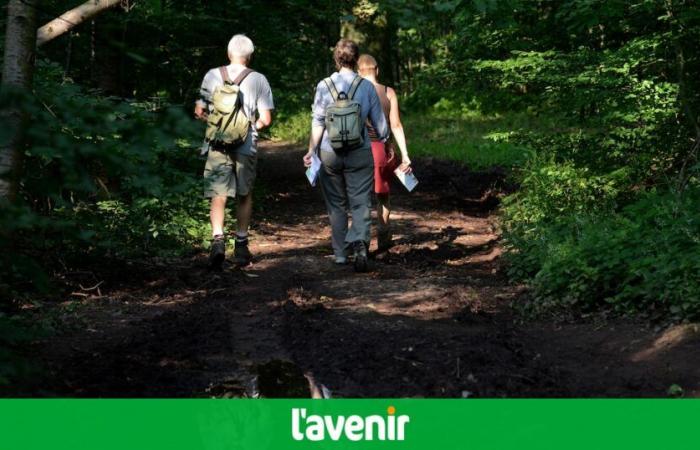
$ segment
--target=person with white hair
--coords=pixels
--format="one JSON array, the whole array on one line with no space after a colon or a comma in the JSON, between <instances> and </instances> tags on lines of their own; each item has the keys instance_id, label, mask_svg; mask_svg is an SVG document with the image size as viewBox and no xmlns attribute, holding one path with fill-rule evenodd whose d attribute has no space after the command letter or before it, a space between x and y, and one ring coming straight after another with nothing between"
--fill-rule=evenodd
<instances>
[{"instance_id":1,"label":"person with white hair","mask_svg":"<svg viewBox=\"0 0 700 450\"><path fill-rule=\"evenodd\" d=\"M271 125L274 106L271 89L266 77L248 67L254 50L253 42L245 35L237 34L229 41L228 48L229 65L209 70L203 80L194 113L198 119L208 121L207 137L202 149L203 153L208 152L204 173L205 179L205 197L211 198L210 217L213 237L210 254L210 263L213 268L220 269L225 259L225 248L224 221L227 199L234 196L237 200L237 219L235 236L234 263L241 266L249 264L253 259L248 247L248 231L252 210L252 188L256 176L258 132ZM215 107L217 97L223 92L234 98L243 116L235 114L236 123L244 122L240 141L221 140L221 121L213 124L215 115L220 113ZM227 116L226 125L231 122ZM213 125L214 131L208 133Z\"/></svg>"}]
</instances>

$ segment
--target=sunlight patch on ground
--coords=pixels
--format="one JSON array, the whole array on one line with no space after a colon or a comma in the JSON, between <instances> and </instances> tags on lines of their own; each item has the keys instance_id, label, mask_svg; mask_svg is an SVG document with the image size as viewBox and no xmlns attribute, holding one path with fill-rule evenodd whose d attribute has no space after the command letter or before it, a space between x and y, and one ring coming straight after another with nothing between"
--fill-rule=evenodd
<instances>
[{"instance_id":1,"label":"sunlight patch on ground","mask_svg":"<svg viewBox=\"0 0 700 450\"><path fill-rule=\"evenodd\" d=\"M674 326L663 332L661 336L654 341L651 346L634 354L630 359L635 362L642 362L653 358L664 352L676 347L684 342L688 339L695 336L700 336L700 325L696 324L687 324Z\"/></svg>"}]
</instances>

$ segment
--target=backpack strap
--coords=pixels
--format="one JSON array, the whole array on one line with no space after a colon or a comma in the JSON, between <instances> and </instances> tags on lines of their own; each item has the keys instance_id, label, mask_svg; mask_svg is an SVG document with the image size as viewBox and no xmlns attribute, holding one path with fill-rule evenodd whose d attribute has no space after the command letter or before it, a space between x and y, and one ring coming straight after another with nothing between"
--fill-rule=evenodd
<instances>
[{"instance_id":1,"label":"backpack strap","mask_svg":"<svg viewBox=\"0 0 700 450\"><path fill-rule=\"evenodd\" d=\"M228 72L227 68L224 66L220 66L219 69L220 73L225 84L231 84L231 81Z\"/></svg>"},{"instance_id":2,"label":"backpack strap","mask_svg":"<svg viewBox=\"0 0 700 450\"><path fill-rule=\"evenodd\" d=\"M359 86L363 80L362 76L357 75L353 81L350 88L348 95L348 98L352 100Z\"/></svg>"},{"instance_id":3,"label":"backpack strap","mask_svg":"<svg viewBox=\"0 0 700 450\"><path fill-rule=\"evenodd\" d=\"M337 101L338 99L339 94L331 78L329 77L325 79L324 80L331 94L334 101Z\"/></svg>"},{"instance_id":4,"label":"backpack strap","mask_svg":"<svg viewBox=\"0 0 700 450\"><path fill-rule=\"evenodd\" d=\"M248 75L254 72L253 70L249 68L245 68L236 78L233 82L235 85L239 86Z\"/></svg>"}]
</instances>

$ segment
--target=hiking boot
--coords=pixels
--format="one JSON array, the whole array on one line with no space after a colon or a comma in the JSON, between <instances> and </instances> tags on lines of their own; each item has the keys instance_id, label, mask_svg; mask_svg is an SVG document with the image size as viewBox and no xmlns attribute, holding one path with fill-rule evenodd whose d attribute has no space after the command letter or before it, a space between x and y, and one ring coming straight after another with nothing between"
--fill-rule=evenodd
<instances>
[{"instance_id":1,"label":"hiking boot","mask_svg":"<svg viewBox=\"0 0 700 450\"><path fill-rule=\"evenodd\" d=\"M378 231L377 236L377 252L385 252L392 247L392 234L390 228L386 228Z\"/></svg>"},{"instance_id":2,"label":"hiking boot","mask_svg":"<svg viewBox=\"0 0 700 450\"><path fill-rule=\"evenodd\" d=\"M225 239L223 235L217 235L212 239L209 259L210 267L216 270L220 270L225 259Z\"/></svg>"},{"instance_id":3,"label":"hiking boot","mask_svg":"<svg viewBox=\"0 0 700 450\"><path fill-rule=\"evenodd\" d=\"M236 240L235 244L233 261L236 265L241 266L246 266L252 262L252 255L248 247L248 239L244 240L246 241Z\"/></svg>"},{"instance_id":4,"label":"hiking boot","mask_svg":"<svg viewBox=\"0 0 700 450\"><path fill-rule=\"evenodd\" d=\"M366 272L368 269L368 263L367 246L365 242L361 240L353 242L354 258L354 268L356 272Z\"/></svg>"}]
</instances>

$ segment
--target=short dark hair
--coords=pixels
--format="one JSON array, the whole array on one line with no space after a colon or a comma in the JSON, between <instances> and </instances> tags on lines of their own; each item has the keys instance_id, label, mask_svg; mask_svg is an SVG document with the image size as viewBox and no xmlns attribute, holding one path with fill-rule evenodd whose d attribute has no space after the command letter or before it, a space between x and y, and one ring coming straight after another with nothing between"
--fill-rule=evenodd
<instances>
[{"instance_id":1,"label":"short dark hair","mask_svg":"<svg viewBox=\"0 0 700 450\"><path fill-rule=\"evenodd\" d=\"M336 45L334 51L334 59L338 69L344 67L352 69L356 68L359 56L359 47L354 41L347 39L341 39Z\"/></svg>"}]
</instances>

